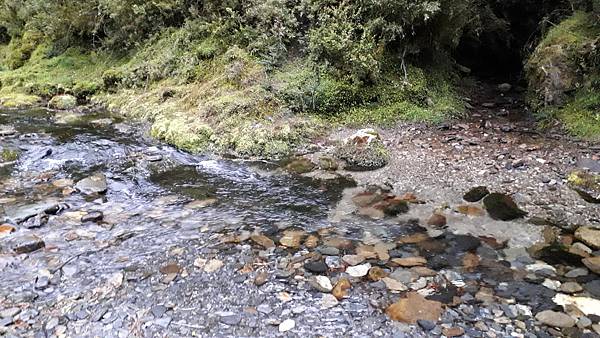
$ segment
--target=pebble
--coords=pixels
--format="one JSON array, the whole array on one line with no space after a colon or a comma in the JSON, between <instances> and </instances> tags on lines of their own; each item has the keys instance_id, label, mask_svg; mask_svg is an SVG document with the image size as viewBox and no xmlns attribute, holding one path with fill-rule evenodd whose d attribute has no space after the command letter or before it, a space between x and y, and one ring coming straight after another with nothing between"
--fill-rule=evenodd
<instances>
[{"instance_id":1,"label":"pebble","mask_svg":"<svg viewBox=\"0 0 600 338\"><path fill-rule=\"evenodd\" d=\"M304 264L304 268L310 272L319 274L324 273L328 271L328 267L327 264L322 261L309 261L311 262L307 262Z\"/></svg>"},{"instance_id":2,"label":"pebble","mask_svg":"<svg viewBox=\"0 0 600 338\"><path fill-rule=\"evenodd\" d=\"M338 305L339 303L338 299L333 295L331 294L324 294L321 300L321 308L324 309L329 309L334 307Z\"/></svg>"},{"instance_id":3,"label":"pebble","mask_svg":"<svg viewBox=\"0 0 600 338\"><path fill-rule=\"evenodd\" d=\"M242 318L241 315L237 314L227 314L229 315L221 316L219 321L224 324L233 326L237 325L241 322Z\"/></svg>"},{"instance_id":4,"label":"pebble","mask_svg":"<svg viewBox=\"0 0 600 338\"><path fill-rule=\"evenodd\" d=\"M575 282L566 282L561 285L560 284L560 289L562 292L569 293L575 293L579 292L583 290L583 287L579 284Z\"/></svg>"},{"instance_id":5,"label":"pebble","mask_svg":"<svg viewBox=\"0 0 600 338\"><path fill-rule=\"evenodd\" d=\"M295 321L292 319L287 319L280 323L278 329L280 333L286 332L292 330L296 325Z\"/></svg>"},{"instance_id":6,"label":"pebble","mask_svg":"<svg viewBox=\"0 0 600 338\"><path fill-rule=\"evenodd\" d=\"M565 277L570 278L575 278L584 276L588 275L589 271L585 268L577 268L572 270L571 270L565 274Z\"/></svg>"},{"instance_id":7,"label":"pebble","mask_svg":"<svg viewBox=\"0 0 600 338\"><path fill-rule=\"evenodd\" d=\"M366 276L369 271L371 267L371 263L361 264L363 265L352 266L347 268L346 271L350 276L357 278Z\"/></svg>"},{"instance_id":8,"label":"pebble","mask_svg":"<svg viewBox=\"0 0 600 338\"><path fill-rule=\"evenodd\" d=\"M426 331L430 331L432 330L436 327L436 323L432 321L428 320L418 319L420 320L417 320L418 325Z\"/></svg>"},{"instance_id":9,"label":"pebble","mask_svg":"<svg viewBox=\"0 0 600 338\"><path fill-rule=\"evenodd\" d=\"M325 276L314 276L309 279L309 284L318 291L326 293L332 292L333 286L329 278Z\"/></svg>"},{"instance_id":10,"label":"pebble","mask_svg":"<svg viewBox=\"0 0 600 338\"><path fill-rule=\"evenodd\" d=\"M589 327L593 324L591 320L587 317L583 316L584 317L580 317L576 325L580 328L585 328Z\"/></svg>"},{"instance_id":11,"label":"pebble","mask_svg":"<svg viewBox=\"0 0 600 338\"><path fill-rule=\"evenodd\" d=\"M355 266L360 264L364 262L365 260L366 259L362 256L358 255L346 255L342 257L342 260L347 264L351 266Z\"/></svg>"}]
</instances>

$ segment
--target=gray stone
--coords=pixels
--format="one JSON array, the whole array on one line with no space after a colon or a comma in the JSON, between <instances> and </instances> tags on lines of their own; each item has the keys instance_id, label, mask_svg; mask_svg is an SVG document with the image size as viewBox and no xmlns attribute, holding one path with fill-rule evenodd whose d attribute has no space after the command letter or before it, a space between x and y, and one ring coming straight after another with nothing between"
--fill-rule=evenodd
<instances>
[{"instance_id":1,"label":"gray stone","mask_svg":"<svg viewBox=\"0 0 600 338\"><path fill-rule=\"evenodd\" d=\"M55 200L50 200L34 204L17 207L5 207L5 213L8 221L12 223L21 223L39 214L54 210L58 208L58 204Z\"/></svg>"},{"instance_id":2,"label":"gray stone","mask_svg":"<svg viewBox=\"0 0 600 338\"><path fill-rule=\"evenodd\" d=\"M45 247L45 242L40 238L34 235L29 234L25 234L13 238L10 242L10 248L16 253L21 254L30 253L36 251Z\"/></svg>"},{"instance_id":3,"label":"gray stone","mask_svg":"<svg viewBox=\"0 0 600 338\"><path fill-rule=\"evenodd\" d=\"M389 275L389 277L398 281L405 284L411 283L415 277L416 277L414 273L408 270L400 269L398 269Z\"/></svg>"},{"instance_id":4,"label":"gray stone","mask_svg":"<svg viewBox=\"0 0 600 338\"><path fill-rule=\"evenodd\" d=\"M75 186L76 189L82 193L87 195L96 194L101 194L106 193L107 189L107 183L106 178L104 174L99 173L91 176L87 178L80 180Z\"/></svg>"},{"instance_id":5,"label":"gray stone","mask_svg":"<svg viewBox=\"0 0 600 338\"><path fill-rule=\"evenodd\" d=\"M569 293L574 293L579 292L583 290L583 287L579 284L575 282L566 282L562 284L561 283L560 289L562 292Z\"/></svg>"},{"instance_id":6,"label":"gray stone","mask_svg":"<svg viewBox=\"0 0 600 338\"><path fill-rule=\"evenodd\" d=\"M231 315L221 316L219 320L219 321L224 324L233 326L238 325L241 321L242 317L238 314L229 314Z\"/></svg>"},{"instance_id":7,"label":"gray stone","mask_svg":"<svg viewBox=\"0 0 600 338\"><path fill-rule=\"evenodd\" d=\"M583 316L585 317L580 317L578 321L577 322L577 326L580 328L585 328L589 327L593 324L591 320L587 317Z\"/></svg>"},{"instance_id":8,"label":"gray stone","mask_svg":"<svg viewBox=\"0 0 600 338\"><path fill-rule=\"evenodd\" d=\"M572 317L566 314L561 312L557 312L549 310L547 310L538 313L534 318L544 324L552 327L556 327L567 328L575 326L576 322Z\"/></svg>"},{"instance_id":9,"label":"gray stone","mask_svg":"<svg viewBox=\"0 0 600 338\"><path fill-rule=\"evenodd\" d=\"M153 307L152 307L151 311L155 318L160 318L166 313L167 309L167 307L163 305L158 305Z\"/></svg>"},{"instance_id":10,"label":"gray stone","mask_svg":"<svg viewBox=\"0 0 600 338\"><path fill-rule=\"evenodd\" d=\"M585 268L577 268L571 270L565 274L565 277L570 278L575 278L584 276L588 275L589 271Z\"/></svg>"}]
</instances>

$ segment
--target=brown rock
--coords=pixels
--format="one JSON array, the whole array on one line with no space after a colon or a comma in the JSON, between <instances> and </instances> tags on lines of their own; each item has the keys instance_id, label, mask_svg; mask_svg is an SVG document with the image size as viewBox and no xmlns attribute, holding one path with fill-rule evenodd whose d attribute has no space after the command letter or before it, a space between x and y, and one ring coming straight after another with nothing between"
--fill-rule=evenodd
<instances>
[{"instance_id":1,"label":"brown rock","mask_svg":"<svg viewBox=\"0 0 600 338\"><path fill-rule=\"evenodd\" d=\"M375 250L374 246L366 245L358 245L356 249L356 254L365 258L366 259L372 259L377 258L377 254Z\"/></svg>"},{"instance_id":2,"label":"brown rock","mask_svg":"<svg viewBox=\"0 0 600 338\"><path fill-rule=\"evenodd\" d=\"M485 211L482 209L476 206L466 205L462 205L457 207L458 212L465 215L477 217L480 217L485 215Z\"/></svg>"},{"instance_id":3,"label":"brown rock","mask_svg":"<svg viewBox=\"0 0 600 338\"><path fill-rule=\"evenodd\" d=\"M595 229L588 227L581 227L576 230L575 237L584 243L594 249L600 249L600 229Z\"/></svg>"},{"instance_id":4,"label":"brown rock","mask_svg":"<svg viewBox=\"0 0 600 338\"><path fill-rule=\"evenodd\" d=\"M333 237L325 240L324 241L324 245L327 246L334 247L338 249L349 249L353 247L352 242L351 240L339 237Z\"/></svg>"},{"instance_id":5,"label":"brown rock","mask_svg":"<svg viewBox=\"0 0 600 338\"><path fill-rule=\"evenodd\" d=\"M176 274L180 273L181 269L181 268L178 264L174 263L171 263L161 267L159 270L161 273L166 275L171 274Z\"/></svg>"},{"instance_id":6,"label":"brown rock","mask_svg":"<svg viewBox=\"0 0 600 338\"><path fill-rule=\"evenodd\" d=\"M467 271L471 271L475 269L480 263L480 257L475 254L469 252L464 255L462 262L463 260L463 266Z\"/></svg>"},{"instance_id":7,"label":"brown rock","mask_svg":"<svg viewBox=\"0 0 600 338\"><path fill-rule=\"evenodd\" d=\"M254 280L254 284L257 286L261 286L265 284L268 280L269 275L265 271L261 271L255 276Z\"/></svg>"},{"instance_id":8,"label":"brown rock","mask_svg":"<svg viewBox=\"0 0 600 338\"><path fill-rule=\"evenodd\" d=\"M401 237L396 240L397 243L402 245L403 244L414 244L422 242L430 239L430 237L425 233L417 233L410 235Z\"/></svg>"},{"instance_id":9,"label":"brown rock","mask_svg":"<svg viewBox=\"0 0 600 338\"><path fill-rule=\"evenodd\" d=\"M447 224L447 220L445 216L437 213L435 213L430 217L428 221L428 225L438 227L442 227L446 225Z\"/></svg>"},{"instance_id":10,"label":"brown rock","mask_svg":"<svg viewBox=\"0 0 600 338\"><path fill-rule=\"evenodd\" d=\"M260 235L256 234L258 235L253 235L250 237L253 242L265 248L270 248L275 246L275 244L273 240L263 235Z\"/></svg>"},{"instance_id":11,"label":"brown rock","mask_svg":"<svg viewBox=\"0 0 600 338\"><path fill-rule=\"evenodd\" d=\"M319 243L319 237L315 235L311 234L306 238L304 242L304 246L309 249L313 249L317 247Z\"/></svg>"},{"instance_id":12,"label":"brown rock","mask_svg":"<svg viewBox=\"0 0 600 338\"><path fill-rule=\"evenodd\" d=\"M414 324L419 320L428 320L434 322L438 321L442 312L442 303L435 301L431 301L426 299L417 293L409 293L406 298L402 299L388 307L386 310L386 314L393 320Z\"/></svg>"},{"instance_id":13,"label":"brown rock","mask_svg":"<svg viewBox=\"0 0 600 338\"><path fill-rule=\"evenodd\" d=\"M426 267L420 266L416 266L418 267L413 267L409 270L415 273L420 277L433 277L437 275L437 272L433 270Z\"/></svg>"},{"instance_id":14,"label":"brown rock","mask_svg":"<svg viewBox=\"0 0 600 338\"><path fill-rule=\"evenodd\" d=\"M9 224L4 224L0 225L0 236L2 236L13 232L16 231L16 228Z\"/></svg>"},{"instance_id":15,"label":"brown rock","mask_svg":"<svg viewBox=\"0 0 600 338\"><path fill-rule=\"evenodd\" d=\"M372 205L383 200L384 196L380 194L371 192L362 192L352 197L352 200L355 205L362 208L362 207L366 207L370 205Z\"/></svg>"},{"instance_id":16,"label":"brown rock","mask_svg":"<svg viewBox=\"0 0 600 338\"><path fill-rule=\"evenodd\" d=\"M385 218L385 212L381 209L380 209L373 207L369 206L367 207L363 207L359 208L358 213L360 215L364 216L369 217L375 220L379 220Z\"/></svg>"},{"instance_id":17,"label":"brown rock","mask_svg":"<svg viewBox=\"0 0 600 338\"><path fill-rule=\"evenodd\" d=\"M459 327L452 327L450 328L444 328L442 331L443 335L447 337L458 337L464 335L464 329Z\"/></svg>"},{"instance_id":18,"label":"brown rock","mask_svg":"<svg viewBox=\"0 0 600 338\"><path fill-rule=\"evenodd\" d=\"M368 275L369 279L372 281L378 281L388 276L389 274L381 268L379 267L373 267L369 270Z\"/></svg>"},{"instance_id":19,"label":"brown rock","mask_svg":"<svg viewBox=\"0 0 600 338\"><path fill-rule=\"evenodd\" d=\"M600 256L596 256L598 257L592 257L586 258L582 260L582 263L595 273L600 275Z\"/></svg>"},{"instance_id":20,"label":"brown rock","mask_svg":"<svg viewBox=\"0 0 600 338\"><path fill-rule=\"evenodd\" d=\"M283 235L280 240L280 244L286 247L291 248L298 248L301 246L302 240L305 235L305 231L301 230L284 230Z\"/></svg>"},{"instance_id":21,"label":"brown rock","mask_svg":"<svg viewBox=\"0 0 600 338\"><path fill-rule=\"evenodd\" d=\"M347 290L351 289L351 284L349 280L345 278L341 278L335 285L332 291L332 293L338 300L342 300L342 299L347 297Z\"/></svg>"},{"instance_id":22,"label":"brown rock","mask_svg":"<svg viewBox=\"0 0 600 338\"><path fill-rule=\"evenodd\" d=\"M392 259L392 262L403 267L407 267L420 266L424 265L428 262L425 258L416 256L417 257L396 258Z\"/></svg>"}]
</instances>

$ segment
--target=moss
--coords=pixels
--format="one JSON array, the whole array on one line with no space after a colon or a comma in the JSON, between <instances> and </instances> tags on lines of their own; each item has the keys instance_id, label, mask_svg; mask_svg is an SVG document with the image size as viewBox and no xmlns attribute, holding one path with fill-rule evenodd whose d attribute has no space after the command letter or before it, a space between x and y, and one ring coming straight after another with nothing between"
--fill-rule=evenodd
<instances>
[{"instance_id":1,"label":"moss","mask_svg":"<svg viewBox=\"0 0 600 338\"><path fill-rule=\"evenodd\" d=\"M575 171L570 173L567 180L570 187L576 191L585 201L596 204L600 203L600 175L590 173L581 171Z\"/></svg>"},{"instance_id":2,"label":"moss","mask_svg":"<svg viewBox=\"0 0 600 338\"><path fill-rule=\"evenodd\" d=\"M385 146L381 141L377 140L378 141L373 141L368 144L355 144L349 141L340 144L335 148L335 156L347 163L346 169L359 171L379 169L385 166L389 162L390 156L389 152Z\"/></svg>"},{"instance_id":3,"label":"moss","mask_svg":"<svg viewBox=\"0 0 600 338\"><path fill-rule=\"evenodd\" d=\"M202 122L190 120L180 116L162 116L152 124L151 133L152 136L163 140L180 148L187 151L197 153L206 150L209 144L210 139L213 134L212 128Z\"/></svg>"},{"instance_id":4,"label":"moss","mask_svg":"<svg viewBox=\"0 0 600 338\"><path fill-rule=\"evenodd\" d=\"M0 105L7 108L25 108L33 106L40 103L41 101L40 97L34 95L30 95L16 92L6 93L0 93Z\"/></svg>"},{"instance_id":5,"label":"moss","mask_svg":"<svg viewBox=\"0 0 600 338\"><path fill-rule=\"evenodd\" d=\"M548 32L529 59L526 67L529 86L528 100L541 120L543 125L554 119L559 119L572 134L582 137L596 139L600 136L600 116L598 112L600 107L600 95L598 91L600 87L600 49L597 45L597 39L600 34L600 27L592 13L577 12L553 28Z\"/></svg>"},{"instance_id":6,"label":"moss","mask_svg":"<svg viewBox=\"0 0 600 338\"><path fill-rule=\"evenodd\" d=\"M1 158L3 162L13 162L19 159L19 153L18 151L13 149L3 148L0 152L0 160Z\"/></svg>"}]
</instances>

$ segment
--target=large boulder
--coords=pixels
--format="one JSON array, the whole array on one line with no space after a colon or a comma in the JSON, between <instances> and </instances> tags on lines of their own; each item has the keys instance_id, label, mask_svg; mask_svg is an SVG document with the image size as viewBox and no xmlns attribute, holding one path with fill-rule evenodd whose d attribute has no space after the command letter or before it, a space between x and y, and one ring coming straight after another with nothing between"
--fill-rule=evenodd
<instances>
[{"instance_id":1,"label":"large boulder","mask_svg":"<svg viewBox=\"0 0 600 338\"><path fill-rule=\"evenodd\" d=\"M77 105L77 100L74 96L70 95L58 95L56 96L55 96L49 101L48 106L53 109L64 110L74 109Z\"/></svg>"},{"instance_id":2,"label":"large boulder","mask_svg":"<svg viewBox=\"0 0 600 338\"><path fill-rule=\"evenodd\" d=\"M346 170L362 171L375 170L383 167L388 164L390 156L388 151L383 143L379 134L374 129L364 129L360 130L337 146L335 151L335 155L346 163Z\"/></svg>"}]
</instances>

